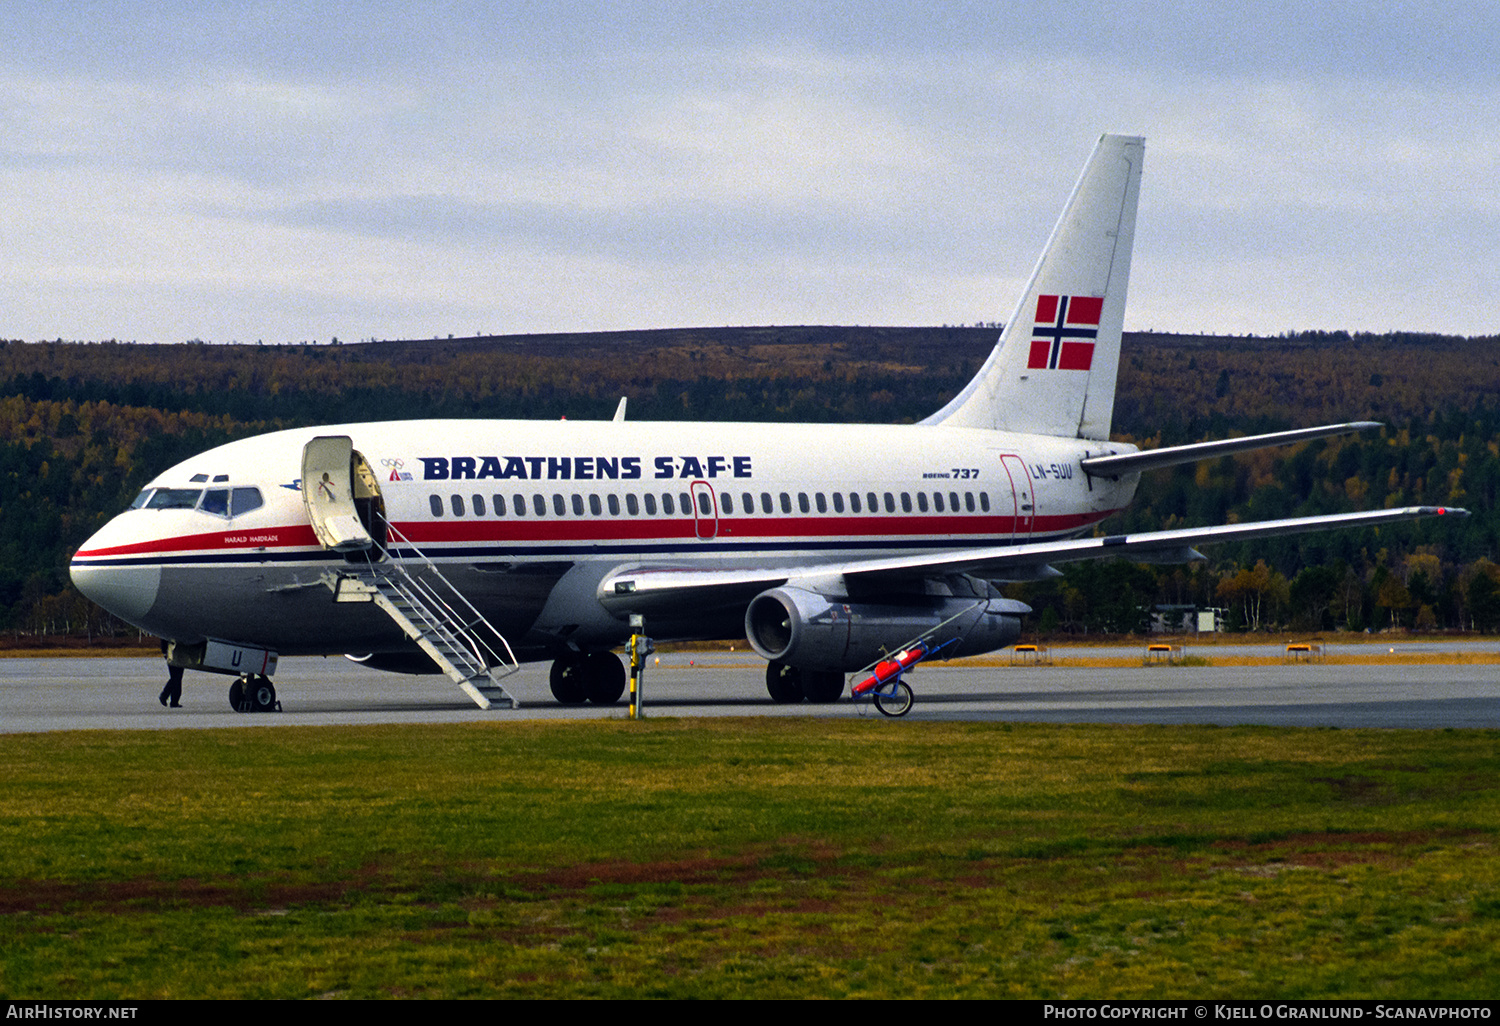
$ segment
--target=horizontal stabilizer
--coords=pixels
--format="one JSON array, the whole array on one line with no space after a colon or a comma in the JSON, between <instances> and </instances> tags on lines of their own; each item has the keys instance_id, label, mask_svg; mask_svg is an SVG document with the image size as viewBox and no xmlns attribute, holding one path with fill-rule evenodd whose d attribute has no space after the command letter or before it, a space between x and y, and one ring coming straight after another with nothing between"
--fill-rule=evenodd
<instances>
[{"instance_id":1,"label":"horizontal stabilizer","mask_svg":"<svg viewBox=\"0 0 1500 1026\"><path fill-rule=\"evenodd\" d=\"M1361 421L1315 427L1136 452L1087 457L1082 462L1082 469L1090 475L1112 477L1220 457L1236 453L1293 444L1297 442L1354 433L1383 426L1378 422Z\"/></svg>"}]
</instances>

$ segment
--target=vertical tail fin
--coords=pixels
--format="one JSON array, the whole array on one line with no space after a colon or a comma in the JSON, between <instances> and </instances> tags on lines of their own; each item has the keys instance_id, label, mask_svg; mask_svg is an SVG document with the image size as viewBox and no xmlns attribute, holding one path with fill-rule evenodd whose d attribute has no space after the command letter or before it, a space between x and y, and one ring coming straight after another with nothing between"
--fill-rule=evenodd
<instances>
[{"instance_id":1,"label":"vertical tail fin","mask_svg":"<svg viewBox=\"0 0 1500 1026\"><path fill-rule=\"evenodd\" d=\"M1099 439L1109 437L1144 145L1140 137L1105 135L1100 138L997 345L975 378L950 403L922 423Z\"/></svg>"}]
</instances>

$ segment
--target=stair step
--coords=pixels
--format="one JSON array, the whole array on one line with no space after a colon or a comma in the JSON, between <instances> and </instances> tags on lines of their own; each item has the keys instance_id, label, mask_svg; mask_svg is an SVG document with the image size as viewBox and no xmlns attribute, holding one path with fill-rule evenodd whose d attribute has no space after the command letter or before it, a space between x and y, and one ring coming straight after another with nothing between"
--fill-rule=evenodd
<instances>
[{"instance_id":1,"label":"stair step","mask_svg":"<svg viewBox=\"0 0 1500 1026\"><path fill-rule=\"evenodd\" d=\"M473 631L482 626L494 630L476 611L475 618L466 623L423 585L420 590L411 586L411 579L398 563L345 574L374 590L387 614L435 660L446 675L465 690L482 707L497 705L515 708L520 705L500 684L492 669L476 652L482 647L488 648ZM428 561L425 569L451 588L436 567ZM325 578L331 588L337 591L337 578ZM504 639L500 638L501 645L509 651ZM504 672L515 672L517 665ZM460 595L460 604L467 605Z\"/></svg>"}]
</instances>

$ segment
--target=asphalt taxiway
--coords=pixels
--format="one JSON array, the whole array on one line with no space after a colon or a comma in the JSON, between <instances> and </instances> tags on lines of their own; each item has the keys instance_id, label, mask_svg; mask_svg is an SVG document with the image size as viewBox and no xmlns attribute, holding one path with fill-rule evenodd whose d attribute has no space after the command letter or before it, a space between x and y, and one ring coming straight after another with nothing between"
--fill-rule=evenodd
<instances>
[{"instance_id":1,"label":"asphalt taxiway","mask_svg":"<svg viewBox=\"0 0 1500 1026\"><path fill-rule=\"evenodd\" d=\"M908 676L917 700L906 720L965 720L1408 728L1500 728L1500 665L1366 665L1305 663L1263 666L1138 666L1100 669L1074 666L923 666ZM283 658L275 681L283 711L261 715L236 713L228 705L229 677L189 672L185 677L182 709L163 709L156 700L166 675L159 658L11 658L0 660L0 733L109 729L228 728L303 725L624 717L627 707L563 707L550 696L546 663L527 666L504 683L522 702L521 709L481 711L445 679L375 672L340 658ZM767 715L828 717L880 715L868 702L841 701L832 705L774 705L764 692L764 663L747 653L673 653L650 665L644 680L647 716ZM1054 649L1054 657L1066 658L1072 650Z\"/></svg>"}]
</instances>

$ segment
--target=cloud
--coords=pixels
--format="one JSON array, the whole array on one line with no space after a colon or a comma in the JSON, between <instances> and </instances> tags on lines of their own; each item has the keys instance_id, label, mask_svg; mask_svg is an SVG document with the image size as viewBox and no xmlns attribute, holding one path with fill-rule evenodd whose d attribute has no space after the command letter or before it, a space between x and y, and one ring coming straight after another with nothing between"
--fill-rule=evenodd
<instances>
[{"instance_id":1,"label":"cloud","mask_svg":"<svg viewBox=\"0 0 1500 1026\"><path fill-rule=\"evenodd\" d=\"M771 4L508 6L266 3L166 5L19 10L11 52L0 63L0 231L9 243L0 260L0 334L30 337L287 338L425 335L490 330L598 329L708 323L944 323L1004 318L1095 136L1116 129L1149 137L1129 324L1181 330L1402 327L1468 333L1494 331L1496 246L1497 84L1488 60L1498 16L1479 4L1085 4L991 5L836 4L791 13Z\"/></svg>"}]
</instances>

